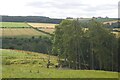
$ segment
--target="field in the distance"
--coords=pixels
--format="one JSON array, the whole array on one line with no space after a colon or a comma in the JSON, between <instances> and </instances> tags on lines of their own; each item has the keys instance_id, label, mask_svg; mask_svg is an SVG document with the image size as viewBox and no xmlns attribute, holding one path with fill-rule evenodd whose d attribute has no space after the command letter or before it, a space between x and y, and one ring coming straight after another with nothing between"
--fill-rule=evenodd
<instances>
[{"instance_id":1,"label":"field in the distance","mask_svg":"<svg viewBox=\"0 0 120 80\"><path fill-rule=\"evenodd\" d=\"M28 25L33 26L31 27L36 28L42 31L49 33L53 33L55 29L55 26L59 24L57 24L45 23L28 23Z\"/></svg>"},{"instance_id":2,"label":"field in the distance","mask_svg":"<svg viewBox=\"0 0 120 80\"><path fill-rule=\"evenodd\" d=\"M36 36L47 35L43 33L35 30L31 28L0 28L0 30L2 33L2 37L30 37L35 36L38 37ZM1 37L1 36L0 35L0 37Z\"/></svg>"},{"instance_id":3,"label":"field in the distance","mask_svg":"<svg viewBox=\"0 0 120 80\"><path fill-rule=\"evenodd\" d=\"M51 64L49 69L47 68L46 68L48 57L49 59L49 56L45 54L39 53L30 52L15 50L2 50L2 56L1 54L3 62L2 65L3 63L2 70L2 77L5 78L118 78L118 73L116 72L101 71L91 70L77 70L65 69L61 69L63 68L59 69L55 68L55 66L57 63L57 57L53 56L50 56Z\"/></svg>"},{"instance_id":4,"label":"field in the distance","mask_svg":"<svg viewBox=\"0 0 120 80\"><path fill-rule=\"evenodd\" d=\"M29 25L36 28L45 28L52 29L50 28L54 29L56 24L57 26L58 24L45 23L26 23Z\"/></svg>"},{"instance_id":5,"label":"field in the distance","mask_svg":"<svg viewBox=\"0 0 120 80\"><path fill-rule=\"evenodd\" d=\"M30 27L27 23L21 22L0 22L0 29L1 27L4 28L29 28Z\"/></svg>"}]
</instances>

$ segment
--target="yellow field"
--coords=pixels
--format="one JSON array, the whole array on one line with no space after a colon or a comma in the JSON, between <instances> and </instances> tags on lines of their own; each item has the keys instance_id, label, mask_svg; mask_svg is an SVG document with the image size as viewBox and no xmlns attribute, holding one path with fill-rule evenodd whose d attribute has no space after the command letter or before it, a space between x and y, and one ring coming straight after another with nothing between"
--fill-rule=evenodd
<instances>
[{"instance_id":1,"label":"yellow field","mask_svg":"<svg viewBox=\"0 0 120 80\"><path fill-rule=\"evenodd\" d=\"M27 24L33 27L37 28L50 29L54 29L56 27L54 26L58 24L56 24L44 23L29 23Z\"/></svg>"},{"instance_id":2,"label":"yellow field","mask_svg":"<svg viewBox=\"0 0 120 80\"><path fill-rule=\"evenodd\" d=\"M44 23L26 23L29 25L42 31L52 34L54 31L56 25L59 25L57 24Z\"/></svg>"},{"instance_id":3,"label":"yellow field","mask_svg":"<svg viewBox=\"0 0 120 80\"><path fill-rule=\"evenodd\" d=\"M28 37L31 36L35 36L46 35L44 33L37 31L31 28L18 28L20 29L16 28L2 28L1 27L0 32L2 32L2 37L10 37L14 36L12 37L17 36L24 36Z\"/></svg>"},{"instance_id":4,"label":"yellow field","mask_svg":"<svg viewBox=\"0 0 120 80\"><path fill-rule=\"evenodd\" d=\"M48 33L52 34L55 30L56 29L38 29Z\"/></svg>"}]
</instances>

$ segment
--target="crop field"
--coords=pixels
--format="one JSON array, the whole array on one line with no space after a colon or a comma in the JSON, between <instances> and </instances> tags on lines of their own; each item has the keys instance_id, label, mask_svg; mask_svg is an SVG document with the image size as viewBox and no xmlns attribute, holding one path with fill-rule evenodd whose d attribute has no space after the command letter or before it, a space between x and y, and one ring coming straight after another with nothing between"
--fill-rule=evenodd
<instances>
[{"instance_id":1,"label":"crop field","mask_svg":"<svg viewBox=\"0 0 120 80\"><path fill-rule=\"evenodd\" d=\"M56 24L44 23L28 23L28 25L33 26L31 27L37 28L50 29L54 29L56 27L54 26L58 24Z\"/></svg>"},{"instance_id":2,"label":"crop field","mask_svg":"<svg viewBox=\"0 0 120 80\"><path fill-rule=\"evenodd\" d=\"M28 23L28 25L33 26L31 27L36 28L42 31L52 34L54 31L56 25L57 25L59 24L55 24L45 23Z\"/></svg>"},{"instance_id":3,"label":"crop field","mask_svg":"<svg viewBox=\"0 0 120 80\"><path fill-rule=\"evenodd\" d=\"M38 29L48 33L53 34L53 32L56 30L54 29Z\"/></svg>"},{"instance_id":4,"label":"crop field","mask_svg":"<svg viewBox=\"0 0 120 80\"><path fill-rule=\"evenodd\" d=\"M5 28L28 28L31 27L27 24L23 22L0 22L0 27Z\"/></svg>"},{"instance_id":5,"label":"crop field","mask_svg":"<svg viewBox=\"0 0 120 80\"><path fill-rule=\"evenodd\" d=\"M2 37L29 37L34 36L47 35L43 33L35 30L31 28L1 28L0 30L2 33Z\"/></svg>"},{"instance_id":6,"label":"crop field","mask_svg":"<svg viewBox=\"0 0 120 80\"><path fill-rule=\"evenodd\" d=\"M3 60L2 67L2 78L118 78L118 73L116 72L103 71L95 70L76 70L55 68L56 63L57 65L57 60L58 58L54 56L50 56L50 60L51 64L50 63L50 68L46 68L47 63L49 56L46 54L31 52L27 51L13 50L2 49L2 54L0 54L1 57L2 55L2 62Z\"/></svg>"}]
</instances>

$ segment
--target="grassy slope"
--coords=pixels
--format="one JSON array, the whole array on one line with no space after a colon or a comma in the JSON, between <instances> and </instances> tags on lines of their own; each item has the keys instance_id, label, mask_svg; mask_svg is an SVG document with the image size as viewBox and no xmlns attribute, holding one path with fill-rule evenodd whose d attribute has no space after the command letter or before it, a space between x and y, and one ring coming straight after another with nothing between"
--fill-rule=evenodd
<instances>
[{"instance_id":1,"label":"grassy slope","mask_svg":"<svg viewBox=\"0 0 120 80\"><path fill-rule=\"evenodd\" d=\"M57 64L57 57L53 56L51 56L51 63L53 63L49 69L46 68L47 61L48 59L48 55L44 54L41 54L30 52L14 50L2 50L3 63L3 67L2 71L3 75L2 74L3 78L116 78L118 77L118 73L114 72L101 71L89 70L76 70L62 69L58 69L54 68L55 64ZM44 57L44 61L43 59Z\"/></svg>"}]
</instances>

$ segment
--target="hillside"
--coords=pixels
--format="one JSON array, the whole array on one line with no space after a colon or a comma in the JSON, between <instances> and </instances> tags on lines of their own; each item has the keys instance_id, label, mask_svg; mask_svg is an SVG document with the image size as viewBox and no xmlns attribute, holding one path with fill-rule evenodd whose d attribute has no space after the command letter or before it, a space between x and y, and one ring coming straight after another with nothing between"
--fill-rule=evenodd
<instances>
[{"instance_id":1,"label":"hillside","mask_svg":"<svg viewBox=\"0 0 120 80\"><path fill-rule=\"evenodd\" d=\"M55 19L43 16L1 16L0 17L2 17L2 21L5 22L29 22L42 23L53 23L58 24L64 19Z\"/></svg>"},{"instance_id":2,"label":"hillside","mask_svg":"<svg viewBox=\"0 0 120 80\"><path fill-rule=\"evenodd\" d=\"M31 27L31 26L26 23L22 22L0 22L0 30L2 33L2 35L0 37L19 37L26 38L30 38L34 36L35 37L43 36L47 36L48 35L44 33L36 30Z\"/></svg>"},{"instance_id":3,"label":"hillside","mask_svg":"<svg viewBox=\"0 0 120 80\"><path fill-rule=\"evenodd\" d=\"M2 52L3 63L1 64L3 64L2 68L3 66L2 73L3 73L2 76L4 78L118 78L118 73L116 72L101 71L89 70L77 70L65 69L61 69L63 68L59 69L55 68L55 65L57 65L57 57L53 56L50 56L50 62L51 60L50 69L46 68L47 62L47 61L49 57L47 54L40 54L32 52L16 50L9 50L3 49Z\"/></svg>"}]
</instances>

